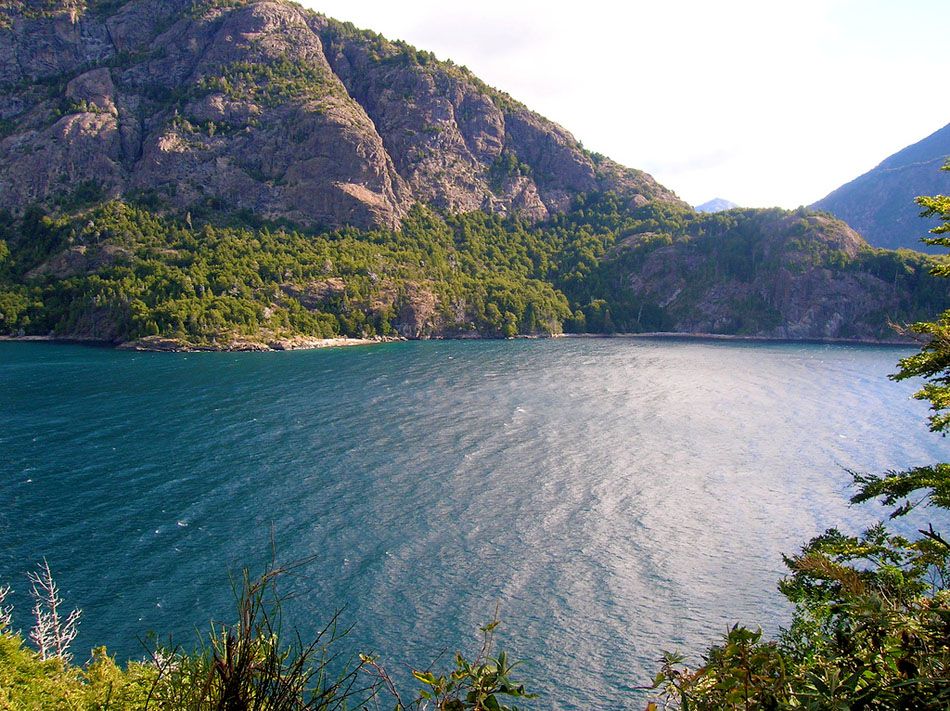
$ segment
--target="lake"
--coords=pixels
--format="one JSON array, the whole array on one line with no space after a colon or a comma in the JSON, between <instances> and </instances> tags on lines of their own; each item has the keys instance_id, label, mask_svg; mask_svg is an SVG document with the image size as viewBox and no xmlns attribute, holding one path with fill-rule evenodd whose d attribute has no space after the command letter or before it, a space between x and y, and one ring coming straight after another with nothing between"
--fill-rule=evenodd
<instances>
[{"instance_id":1,"label":"lake","mask_svg":"<svg viewBox=\"0 0 950 711\"><path fill-rule=\"evenodd\" d=\"M190 647L210 619L228 620L233 606L229 577L246 565L260 572L274 547L281 562L313 558L288 581L287 615L306 633L317 630L337 609L352 627L344 648L373 653L401 680L408 664L422 669L442 652L446 668L455 649L477 651L478 629L500 605L500 644L524 663L519 676L543 696L537 709L643 708L636 686L649 683L663 649L696 655L735 622L762 626L770 634L788 621L789 610L775 589L787 554L833 524L854 533L885 514L875 505L848 508L850 469L878 472L947 458L946 442L926 430L927 406L910 398L917 384L887 380L908 348L648 339L539 340L400 343L361 348L281 353L142 354L68 345L0 343L0 580L14 585L15 624L29 626L26 572L46 556L69 604L85 611L74 649L80 662L93 645L105 644L122 659L144 656L141 641L150 630Z\"/></svg>"}]
</instances>

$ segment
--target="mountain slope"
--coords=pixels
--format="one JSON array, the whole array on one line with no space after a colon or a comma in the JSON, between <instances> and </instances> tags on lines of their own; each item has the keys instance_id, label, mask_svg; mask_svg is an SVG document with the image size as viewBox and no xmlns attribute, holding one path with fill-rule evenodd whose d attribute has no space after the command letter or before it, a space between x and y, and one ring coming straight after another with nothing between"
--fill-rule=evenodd
<instances>
[{"instance_id":1,"label":"mountain slope","mask_svg":"<svg viewBox=\"0 0 950 711\"><path fill-rule=\"evenodd\" d=\"M286 347L307 336L489 337L556 333L672 330L802 338L889 338L889 323L929 317L948 303L922 255L874 250L838 220L798 212L743 210L700 216L648 175L587 152L569 133L448 61L277 0L0 0L0 333L217 348Z\"/></svg>"},{"instance_id":2,"label":"mountain slope","mask_svg":"<svg viewBox=\"0 0 950 711\"><path fill-rule=\"evenodd\" d=\"M742 335L786 339L893 339L897 336L890 324L918 320L947 302L946 287L930 274L930 263L923 254L873 249L842 221L805 210L739 209L713 214L699 214L664 205L652 205L627 213L608 195L588 200L583 208L555 220L567 234L610 234L595 264L579 260L572 273L563 274L556 283L574 303L586 304L576 316L588 330L628 332L649 331ZM574 255L582 250L572 244L564 252Z\"/></svg>"},{"instance_id":3,"label":"mountain slope","mask_svg":"<svg viewBox=\"0 0 950 711\"><path fill-rule=\"evenodd\" d=\"M568 132L478 81L467 71L407 46L329 19L284 1L204 2L181 0L82 3L52 0L41 6L6 1L2 10L7 29L0 32L0 119L0 193L15 212L35 202L52 203L71 187L81 186L107 197L145 196L183 211L223 204L271 219L288 219L307 226L397 226L415 201L453 212L481 210L540 219L567 208L577 193L606 190L623 192L636 205L651 199L678 200L646 174L589 156Z\"/></svg>"},{"instance_id":4,"label":"mountain slope","mask_svg":"<svg viewBox=\"0 0 950 711\"><path fill-rule=\"evenodd\" d=\"M925 223L919 218L920 210L913 201L918 195L947 194L950 190L950 175L939 170L950 156L950 124L926 138L892 155L872 170L839 188L811 206L815 209L824 210L845 221L864 236L872 245L891 249L904 248L927 251L937 251L919 242L921 238L927 236Z\"/></svg>"}]
</instances>

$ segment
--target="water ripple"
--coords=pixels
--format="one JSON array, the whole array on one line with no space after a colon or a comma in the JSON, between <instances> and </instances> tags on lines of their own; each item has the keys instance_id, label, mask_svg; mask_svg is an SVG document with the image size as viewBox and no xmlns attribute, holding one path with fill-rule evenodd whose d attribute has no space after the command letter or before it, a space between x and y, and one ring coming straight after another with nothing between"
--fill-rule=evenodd
<instances>
[{"instance_id":1,"label":"water ripple","mask_svg":"<svg viewBox=\"0 0 950 711\"><path fill-rule=\"evenodd\" d=\"M787 620L788 609L774 592L786 553L833 523L855 532L881 513L873 508L847 508L847 469L878 471L946 458L945 443L925 431L926 406L909 398L915 384L889 382L901 349L804 345L605 340L565 340L471 343L407 343L362 349L274 354L138 354L37 344L0 344L1 455L0 579L14 584L21 625L28 605L24 572L46 555L69 601L85 608L79 648L106 643L121 657L142 656L136 639L155 629L189 644L195 627L230 614L229 572L265 564L275 544L280 560L314 558L290 583L297 594L288 612L306 632L345 605L352 649L378 652L396 670L475 643L474 632L501 603L505 645L529 663L523 672L546 697L539 709L637 708L633 688L648 681L664 648L696 653L734 622L761 623L772 633Z\"/></svg>"}]
</instances>

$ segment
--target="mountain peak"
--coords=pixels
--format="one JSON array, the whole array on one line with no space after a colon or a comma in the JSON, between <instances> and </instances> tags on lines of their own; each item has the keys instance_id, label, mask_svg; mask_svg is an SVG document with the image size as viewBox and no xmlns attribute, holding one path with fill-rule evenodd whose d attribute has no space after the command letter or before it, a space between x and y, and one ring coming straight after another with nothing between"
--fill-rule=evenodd
<instances>
[{"instance_id":1,"label":"mountain peak","mask_svg":"<svg viewBox=\"0 0 950 711\"><path fill-rule=\"evenodd\" d=\"M715 213L732 209L737 208L737 204L723 198L719 198L717 197L693 208L698 212L703 213Z\"/></svg>"}]
</instances>

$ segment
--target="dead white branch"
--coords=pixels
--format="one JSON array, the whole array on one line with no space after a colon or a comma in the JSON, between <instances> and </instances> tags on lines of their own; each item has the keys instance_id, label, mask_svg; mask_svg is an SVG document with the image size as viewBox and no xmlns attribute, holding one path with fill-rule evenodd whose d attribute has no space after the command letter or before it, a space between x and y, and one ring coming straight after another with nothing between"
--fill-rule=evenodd
<instances>
[{"instance_id":1,"label":"dead white branch","mask_svg":"<svg viewBox=\"0 0 950 711\"><path fill-rule=\"evenodd\" d=\"M27 574L32 586L31 594L34 601L34 626L29 635L43 661L57 656L67 662L73 657L69 652L69 646L76 636L81 610L72 610L64 620L60 612L62 601L58 588L52 576L48 563L44 557L43 563L38 565L38 571Z\"/></svg>"},{"instance_id":2,"label":"dead white branch","mask_svg":"<svg viewBox=\"0 0 950 711\"><path fill-rule=\"evenodd\" d=\"M11 605L4 606L3 604L7 596L12 591L8 584L7 586L0 586L0 631L1 631L9 627L12 623L12 616L13 606Z\"/></svg>"}]
</instances>

